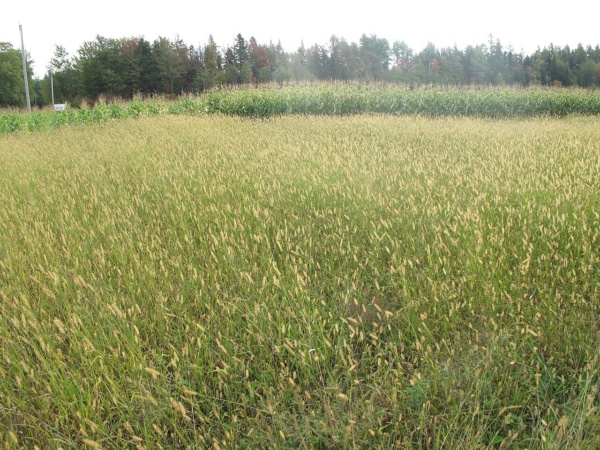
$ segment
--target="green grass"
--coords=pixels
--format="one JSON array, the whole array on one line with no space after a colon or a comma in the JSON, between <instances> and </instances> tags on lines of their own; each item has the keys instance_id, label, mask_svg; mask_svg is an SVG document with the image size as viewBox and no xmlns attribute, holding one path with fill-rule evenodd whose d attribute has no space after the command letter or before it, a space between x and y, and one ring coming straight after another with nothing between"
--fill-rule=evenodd
<instances>
[{"instance_id":1,"label":"green grass","mask_svg":"<svg viewBox=\"0 0 600 450\"><path fill-rule=\"evenodd\" d=\"M15 133L0 140L0 436L5 448L189 448L597 448L600 444L599 382L600 315L600 128L595 118L505 120L377 116L321 117L294 116L260 120L202 115L146 118L62 128L51 133Z\"/></svg>"},{"instance_id":2,"label":"green grass","mask_svg":"<svg viewBox=\"0 0 600 450\"><path fill-rule=\"evenodd\" d=\"M238 116L263 118L284 115L329 115L338 116L362 114L418 115L428 117L524 118L549 116L560 117L571 115L590 115L595 116L600 114L600 91L579 91L505 88L501 89L484 88L480 89L436 88L411 90L404 87L390 86L323 85L311 86L295 85L282 88L271 86L257 88L221 89L196 97L184 97L174 102L155 100L109 104L101 103L92 109L69 110L58 113L48 111L31 114L0 114L0 135L23 131L42 131L54 129L67 124L96 123L110 121L117 119L147 117L161 114L186 115L222 114Z\"/></svg>"}]
</instances>

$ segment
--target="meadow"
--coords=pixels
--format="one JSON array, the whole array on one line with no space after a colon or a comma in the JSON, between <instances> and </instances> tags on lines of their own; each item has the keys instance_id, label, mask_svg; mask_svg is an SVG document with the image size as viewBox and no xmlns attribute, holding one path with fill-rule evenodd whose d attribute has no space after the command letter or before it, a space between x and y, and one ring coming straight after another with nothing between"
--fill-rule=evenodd
<instances>
[{"instance_id":1,"label":"meadow","mask_svg":"<svg viewBox=\"0 0 600 450\"><path fill-rule=\"evenodd\" d=\"M597 117L503 119L380 115L290 115L259 120L225 115L160 115L61 127L46 133L12 133L0 138L0 437L4 448L412 448L598 448L600 444L600 130Z\"/></svg>"}]
</instances>

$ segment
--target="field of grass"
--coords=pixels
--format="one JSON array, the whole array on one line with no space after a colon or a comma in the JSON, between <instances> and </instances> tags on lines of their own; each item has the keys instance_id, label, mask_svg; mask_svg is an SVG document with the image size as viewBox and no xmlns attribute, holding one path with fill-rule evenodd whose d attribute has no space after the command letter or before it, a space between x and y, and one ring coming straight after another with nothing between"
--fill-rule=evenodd
<instances>
[{"instance_id":1,"label":"field of grass","mask_svg":"<svg viewBox=\"0 0 600 450\"><path fill-rule=\"evenodd\" d=\"M0 139L0 438L5 448L426 448L598 448L600 444L600 127L595 117L506 120L380 116L315 117L289 116L262 120L203 115L150 117L58 129L49 133L14 133Z\"/></svg>"},{"instance_id":2,"label":"field of grass","mask_svg":"<svg viewBox=\"0 0 600 450\"><path fill-rule=\"evenodd\" d=\"M100 103L91 108L69 109L60 113L45 111L30 114L0 112L0 136L22 131L46 131L73 124L104 123L118 119L148 117L160 115L194 115L219 114L257 118L263 118L287 115L313 115L342 116L360 114L417 115L427 117L519 118L542 117L564 117L569 115L600 116L600 91L500 88L424 88L413 90L402 86L388 85L328 85L293 85L280 88L276 86L248 87L215 90L198 96L185 96L176 101L166 101L162 99L136 100L132 102Z\"/></svg>"}]
</instances>

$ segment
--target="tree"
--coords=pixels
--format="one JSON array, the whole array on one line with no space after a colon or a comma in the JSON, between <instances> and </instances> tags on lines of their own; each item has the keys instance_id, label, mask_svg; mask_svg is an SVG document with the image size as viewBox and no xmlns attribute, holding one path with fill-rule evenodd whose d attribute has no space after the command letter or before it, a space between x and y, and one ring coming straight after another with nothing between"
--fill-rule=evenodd
<instances>
[{"instance_id":1,"label":"tree","mask_svg":"<svg viewBox=\"0 0 600 450\"><path fill-rule=\"evenodd\" d=\"M240 71L236 65L230 63L226 63L225 72L225 77L226 83L232 85L241 83L240 82Z\"/></svg>"},{"instance_id":2,"label":"tree","mask_svg":"<svg viewBox=\"0 0 600 450\"><path fill-rule=\"evenodd\" d=\"M528 56L505 47L491 36L486 44L459 50L456 46L439 50L431 42L419 53L414 53L404 41L395 41L391 48L387 40L373 35L362 35L358 43L333 35L325 45L316 44L307 49L302 42L296 52L286 53L279 42L261 45L252 36L248 42L238 33L233 44L223 54L211 36L204 47L187 46L181 39L170 40L161 36L151 44L142 37L111 39L99 36L81 46L76 57L71 57L62 46L57 46L52 60L56 101L77 104L78 99L88 98L94 100L101 94L129 98L139 92L143 94L188 92L207 89L226 83L232 84L275 81L282 85L289 80L378 80L415 84L425 83L458 85L465 84L536 84L560 86L577 85L590 88L600 84L600 45L583 47L580 43L576 48L548 46ZM25 97L21 72L20 52L7 43L0 43L0 105L23 105ZM38 83L30 82L30 95L34 102L50 102L50 72ZM30 60L28 77L32 78Z\"/></svg>"},{"instance_id":3,"label":"tree","mask_svg":"<svg viewBox=\"0 0 600 450\"><path fill-rule=\"evenodd\" d=\"M345 78L345 70L342 59L340 53L340 40L334 34L330 39L329 47L328 52L328 63L326 73L327 71L327 78L334 80L341 80Z\"/></svg>"},{"instance_id":4,"label":"tree","mask_svg":"<svg viewBox=\"0 0 600 450\"><path fill-rule=\"evenodd\" d=\"M581 65L579 72L579 85L583 87L592 87L596 81L596 64L592 60L588 60Z\"/></svg>"},{"instance_id":5,"label":"tree","mask_svg":"<svg viewBox=\"0 0 600 450\"><path fill-rule=\"evenodd\" d=\"M473 47L469 46L466 51L466 55L468 63L469 82L473 84L483 84L487 82L486 77L489 71L489 65L484 50L482 46Z\"/></svg>"},{"instance_id":6,"label":"tree","mask_svg":"<svg viewBox=\"0 0 600 450\"><path fill-rule=\"evenodd\" d=\"M120 56L122 60L122 64L123 88L122 95L127 98L132 98L135 94L141 90L141 63L138 56L140 54L136 51L139 44L139 38L122 38L121 41Z\"/></svg>"},{"instance_id":7,"label":"tree","mask_svg":"<svg viewBox=\"0 0 600 450\"><path fill-rule=\"evenodd\" d=\"M203 67L202 60L202 51L200 48L196 49L192 44L189 49L189 58L187 67L187 71L184 78L184 90L188 92L196 91L195 81L197 76L201 71Z\"/></svg>"},{"instance_id":8,"label":"tree","mask_svg":"<svg viewBox=\"0 0 600 450\"><path fill-rule=\"evenodd\" d=\"M293 76L291 72L288 68L284 67L279 67L273 74L273 79L281 86L285 83L289 81L293 78Z\"/></svg>"},{"instance_id":9,"label":"tree","mask_svg":"<svg viewBox=\"0 0 600 450\"><path fill-rule=\"evenodd\" d=\"M54 81L55 101L58 103L70 102L80 95L79 80L79 73L74 69L75 61L69 54L64 47L57 45L51 62L54 72Z\"/></svg>"},{"instance_id":10,"label":"tree","mask_svg":"<svg viewBox=\"0 0 600 450\"><path fill-rule=\"evenodd\" d=\"M267 53L269 58L271 73L279 67L286 67L289 63L287 55L284 51L280 40L275 45L271 40L267 48Z\"/></svg>"},{"instance_id":11,"label":"tree","mask_svg":"<svg viewBox=\"0 0 600 450\"><path fill-rule=\"evenodd\" d=\"M379 38L375 35L368 36L363 34L360 39L360 47L359 55L361 66L361 77L365 79L381 80L389 68L390 58L390 48L387 39Z\"/></svg>"},{"instance_id":12,"label":"tree","mask_svg":"<svg viewBox=\"0 0 600 450\"><path fill-rule=\"evenodd\" d=\"M230 47L228 47L225 53L225 78L227 84L240 84L240 69L236 63L236 59L234 54L234 50Z\"/></svg>"},{"instance_id":13,"label":"tree","mask_svg":"<svg viewBox=\"0 0 600 450\"><path fill-rule=\"evenodd\" d=\"M153 44L152 51L153 55L158 67L163 86L163 91L172 94L176 91L181 92L183 88L183 75L185 74L188 61L188 49L181 39L177 38L172 42L168 39L160 36Z\"/></svg>"},{"instance_id":14,"label":"tree","mask_svg":"<svg viewBox=\"0 0 600 450\"><path fill-rule=\"evenodd\" d=\"M359 48L357 44L353 42L349 43L344 39L342 38L339 44L340 50L340 56L342 61L342 65L344 69L343 74L345 77L345 79L358 79L359 64L360 60L359 55Z\"/></svg>"},{"instance_id":15,"label":"tree","mask_svg":"<svg viewBox=\"0 0 600 450\"><path fill-rule=\"evenodd\" d=\"M270 81L270 73L272 68L272 64L267 47L263 45L258 44L254 37L250 37L250 55L249 55L252 66L253 77L256 82L263 82Z\"/></svg>"},{"instance_id":16,"label":"tree","mask_svg":"<svg viewBox=\"0 0 600 450\"><path fill-rule=\"evenodd\" d=\"M441 73L440 82L452 85L460 85L464 84L466 79L463 53L455 46L454 48L448 48L440 50L440 57Z\"/></svg>"},{"instance_id":17,"label":"tree","mask_svg":"<svg viewBox=\"0 0 600 450\"><path fill-rule=\"evenodd\" d=\"M494 42L492 34L489 38L489 46L487 55L488 63L488 73L486 78L496 85L500 85L504 84L507 78L510 78L510 62L508 54L504 49L499 39Z\"/></svg>"},{"instance_id":18,"label":"tree","mask_svg":"<svg viewBox=\"0 0 600 450\"><path fill-rule=\"evenodd\" d=\"M422 59L418 57L418 60L414 66L414 67L410 74L409 78L409 82L412 84L420 84L428 82L429 73L428 69L424 64Z\"/></svg>"},{"instance_id":19,"label":"tree","mask_svg":"<svg viewBox=\"0 0 600 450\"><path fill-rule=\"evenodd\" d=\"M388 80L395 82L409 83L409 72L414 68L413 51L404 41L396 41L393 43L391 52L392 58L392 67L388 76Z\"/></svg>"},{"instance_id":20,"label":"tree","mask_svg":"<svg viewBox=\"0 0 600 450\"><path fill-rule=\"evenodd\" d=\"M76 69L80 74L82 85L82 95L91 99L97 99L100 95L123 96L126 92L122 71L121 42L116 39L109 39L98 35L95 41L85 42L78 51L79 56L76 61Z\"/></svg>"},{"instance_id":21,"label":"tree","mask_svg":"<svg viewBox=\"0 0 600 450\"><path fill-rule=\"evenodd\" d=\"M329 66L329 56L325 48L315 44L307 50L306 55L307 62L307 66L311 74L318 79L325 79L329 77L328 64Z\"/></svg>"},{"instance_id":22,"label":"tree","mask_svg":"<svg viewBox=\"0 0 600 450\"><path fill-rule=\"evenodd\" d=\"M46 103L42 91L42 80L37 78L33 80L33 85L32 94L31 100L32 105L42 108Z\"/></svg>"},{"instance_id":23,"label":"tree","mask_svg":"<svg viewBox=\"0 0 600 450\"><path fill-rule=\"evenodd\" d=\"M501 72L497 72L493 79L493 84L497 86L503 86L505 83L504 78Z\"/></svg>"},{"instance_id":24,"label":"tree","mask_svg":"<svg viewBox=\"0 0 600 450\"><path fill-rule=\"evenodd\" d=\"M579 68L588 61L588 55L582 44L580 43L575 51L572 52L572 62L569 63L572 68Z\"/></svg>"},{"instance_id":25,"label":"tree","mask_svg":"<svg viewBox=\"0 0 600 450\"><path fill-rule=\"evenodd\" d=\"M158 63L153 56L152 47L151 43L142 37L137 41L137 46L134 51L136 60L138 61L140 73L139 76L139 91L143 94L147 95L162 92L162 87L160 69Z\"/></svg>"},{"instance_id":26,"label":"tree","mask_svg":"<svg viewBox=\"0 0 600 450\"><path fill-rule=\"evenodd\" d=\"M290 69L293 74L293 76L297 81L310 79L314 77L308 68L307 63L307 52L303 42L301 40L301 44L297 51L292 54L290 58Z\"/></svg>"},{"instance_id":27,"label":"tree","mask_svg":"<svg viewBox=\"0 0 600 450\"><path fill-rule=\"evenodd\" d=\"M211 34L202 54L202 69L197 76L196 83L199 90L207 90L213 87L213 86L221 84L224 80L221 69L222 59L218 48Z\"/></svg>"},{"instance_id":28,"label":"tree","mask_svg":"<svg viewBox=\"0 0 600 450\"><path fill-rule=\"evenodd\" d=\"M552 81L554 85L561 86L568 86L572 85L572 73L567 61L561 56L557 55L554 59L554 63L552 67Z\"/></svg>"},{"instance_id":29,"label":"tree","mask_svg":"<svg viewBox=\"0 0 600 450\"><path fill-rule=\"evenodd\" d=\"M23 74L21 52L13 49L12 45L4 42L0 42L0 106L21 106L25 105L25 95Z\"/></svg>"},{"instance_id":30,"label":"tree","mask_svg":"<svg viewBox=\"0 0 600 450\"><path fill-rule=\"evenodd\" d=\"M392 46L392 54L394 58L394 65L399 68L404 69L408 69L411 63L412 58L413 54L413 50L403 41L395 41Z\"/></svg>"},{"instance_id":31,"label":"tree","mask_svg":"<svg viewBox=\"0 0 600 450\"><path fill-rule=\"evenodd\" d=\"M233 51L234 51L234 61L240 71L241 71L242 67L249 57L247 46L246 42L241 34L238 34L235 43Z\"/></svg>"},{"instance_id":32,"label":"tree","mask_svg":"<svg viewBox=\"0 0 600 450\"><path fill-rule=\"evenodd\" d=\"M242 65L240 71L240 83L245 84L247 84L251 82L252 78L252 66L250 62L251 61L246 60Z\"/></svg>"},{"instance_id":33,"label":"tree","mask_svg":"<svg viewBox=\"0 0 600 450\"><path fill-rule=\"evenodd\" d=\"M438 82L438 76L441 70L440 64L438 59L440 56L438 51L433 43L429 42L426 47L421 53L419 59L422 59L423 64L427 71L427 75L426 79L428 83Z\"/></svg>"}]
</instances>

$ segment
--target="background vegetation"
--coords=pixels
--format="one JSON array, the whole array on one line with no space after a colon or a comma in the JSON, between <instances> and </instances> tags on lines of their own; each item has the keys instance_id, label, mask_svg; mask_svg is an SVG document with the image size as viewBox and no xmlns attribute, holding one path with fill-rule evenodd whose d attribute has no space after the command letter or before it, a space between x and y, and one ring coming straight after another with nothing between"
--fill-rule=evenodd
<instances>
[{"instance_id":1,"label":"background vegetation","mask_svg":"<svg viewBox=\"0 0 600 450\"><path fill-rule=\"evenodd\" d=\"M285 448L598 448L600 432L599 392L600 304L600 129L595 118L503 120L375 116L323 117L279 117L261 121L204 115L147 118L62 128L51 133L16 133L0 139L0 437L6 448L122 448L126 446L152 448Z\"/></svg>"},{"instance_id":2,"label":"background vegetation","mask_svg":"<svg viewBox=\"0 0 600 450\"><path fill-rule=\"evenodd\" d=\"M175 101L155 98L148 100L137 99L132 102L107 103L103 97L96 106L91 108L86 105L80 109L69 109L59 113L51 111L35 112L31 115L13 112L0 115L0 135L20 131L33 131L53 129L66 124L100 123L117 119L146 117L166 114L185 115L221 114L260 118L284 115L341 115L366 114L419 115L429 117L482 117L497 118L581 115L600 115L600 91L578 91L502 88L488 89L426 88L416 90L390 85L371 85L367 86L340 84L309 85L305 84L280 87L271 85L258 88L247 87L228 89L217 89L200 96L187 96Z\"/></svg>"},{"instance_id":3,"label":"background vegetation","mask_svg":"<svg viewBox=\"0 0 600 450\"><path fill-rule=\"evenodd\" d=\"M401 41L390 42L375 35L363 35L358 42L348 42L343 37L332 36L329 42L307 48L303 45L294 52L286 52L279 43L258 43L252 36L248 41L239 33L234 42L219 45L210 37L205 45L188 45L180 39L159 38L151 43L142 37L115 38L97 37L95 41L84 42L74 55L69 55L63 47L57 46L52 63L55 73L55 102L78 106L82 100L95 101L100 95L130 99L135 95L198 93L222 85L277 82L324 80L402 83L408 85L468 85L571 86L591 88L600 86L600 46L580 45L576 48L549 46L528 55L506 46L491 36L488 43L464 48L437 48L432 42L418 52ZM24 105L23 81L20 72L20 51L0 42L0 79L7 80L0 84L0 106ZM51 103L49 68L44 79L29 81L32 101L39 106Z\"/></svg>"}]
</instances>

